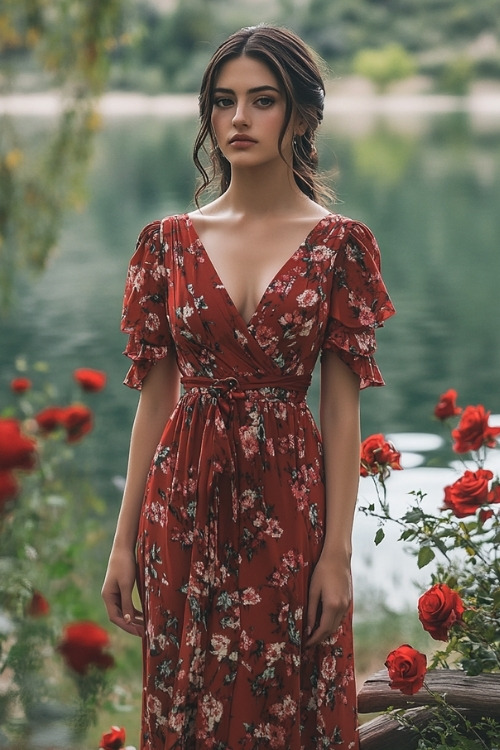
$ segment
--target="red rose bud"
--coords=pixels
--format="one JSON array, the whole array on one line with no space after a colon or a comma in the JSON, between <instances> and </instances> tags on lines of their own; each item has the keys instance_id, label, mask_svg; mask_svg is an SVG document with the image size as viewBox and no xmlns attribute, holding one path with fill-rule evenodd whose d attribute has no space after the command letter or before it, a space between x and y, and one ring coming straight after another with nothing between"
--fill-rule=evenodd
<instances>
[{"instance_id":1,"label":"red rose bud","mask_svg":"<svg viewBox=\"0 0 500 750\"><path fill-rule=\"evenodd\" d=\"M483 405L476 406L467 406L463 413L458 427L452 431L452 436L454 440L453 450L458 453L466 453L470 451L477 451L483 446L494 448L496 445L496 438L500 433L500 427L491 427L488 423L490 412L486 412Z\"/></svg>"},{"instance_id":2,"label":"red rose bud","mask_svg":"<svg viewBox=\"0 0 500 750\"><path fill-rule=\"evenodd\" d=\"M40 592L34 590L32 598L26 610L26 615L33 617L40 617L48 615L50 611L50 606L48 602Z\"/></svg>"},{"instance_id":3,"label":"red rose bud","mask_svg":"<svg viewBox=\"0 0 500 750\"><path fill-rule=\"evenodd\" d=\"M98 370L86 368L75 369L73 375L75 380L84 391L89 392L96 392L100 391L105 387L107 379L106 373Z\"/></svg>"},{"instance_id":4,"label":"red rose bud","mask_svg":"<svg viewBox=\"0 0 500 750\"><path fill-rule=\"evenodd\" d=\"M104 629L92 622L84 621L67 625L64 630L63 638L58 647L59 651L70 668L79 674L85 674L92 665L104 670L113 666L114 662L113 657L104 651L109 645L109 635Z\"/></svg>"},{"instance_id":5,"label":"red rose bud","mask_svg":"<svg viewBox=\"0 0 500 750\"><path fill-rule=\"evenodd\" d=\"M439 401L434 410L434 414L438 419L443 420L456 416L462 412L462 408L456 406L457 391L453 389L450 389L442 394Z\"/></svg>"},{"instance_id":6,"label":"red rose bud","mask_svg":"<svg viewBox=\"0 0 500 750\"><path fill-rule=\"evenodd\" d=\"M86 405L74 404L61 410L60 423L66 429L67 437L67 441L71 443L79 441L83 436L91 431L93 425L92 412Z\"/></svg>"},{"instance_id":7,"label":"red rose bud","mask_svg":"<svg viewBox=\"0 0 500 750\"><path fill-rule=\"evenodd\" d=\"M404 695L412 695L419 691L423 684L426 672L427 659L425 655L419 652L407 644L404 644L389 654L385 663L389 674L391 689L399 689Z\"/></svg>"},{"instance_id":8,"label":"red rose bud","mask_svg":"<svg viewBox=\"0 0 500 750\"><path fill-rule=\"evenodd\" d=\"M383 434L374 434L365 439L361 445L361 461L360 472L361 476L369 476L380 475L381 478L386 478L389 474L390 469L397 470L401 470L400 459L400 454L391 443L386 440Z\"/></svg>"},{"instance_id":9,"label":"red rose bud","mask_svg":"<svg viewBox=\"0 0 500 750\"><path fill-rule=\"evenodd\" d=\"M40 411L34 418L43 434L48 434L58 429L61 425L61 420L63 411L63 407L49 406Z\"/></svg>"},{"instance_id":10,"label":"red rose bud","mask_svg":"<svg viewBox=\"0 0 500 750\"><path fill-rule=\"evenodd\" d=\"M110 732L103 734L100 743L100 750L120 750L124 748L126 735L124 729L116 726L112 726Z\"/></svg>"},{"instance_id":11,"label":"red rose bud","mask_svg":"<svg viewBox=\"0 0 500 750\"><path fill-rule=\"evenodd\" d=\"M0 470L22 469L29 470L34 468L35 462L35 452L36 446L35 441L27 437L21 433L20 423L16 419L10 418L4 419L0 418Z\"/></svg>"},{"instance_id":12,"label":"red rose bud","mask_svg":"<svg viewBox=\"0 0 500 750\"><path fill-rule=\"evenodd\" d=\"M32 386L32 382L28 378L24 377L17 377L11 381L10 386L12 391L19 394L25 393L26 391L30 390Z\"/></svg>"},{"instance_id":13,"label":"red rose bud","mask_svg":"<svg viewBox=\"0 0 500 750\"><path fill-rule=\"evenodd\" d=\"M443 509L450 509L457 518L463 518L470 515L474 515L482 506L490 502L494 501L494 492L489 492L488 482L494 477L491 471L483 469L479 469L475 471L466 470L460 479L452 484L444 488L445 496Z\"/></svg>"},{"instance_id":14,"label":"red rose bud","mask_svg":"<svg viewBox=\"0 0 500 750\"><path fill-rule=\"evenodd\" d=\"M14 475L9 470L0 470L0 512L8 501L13 499L19 494L19 485Z\"/></svg>"},{"instance_id":15,"label":"red rose bud","mask_svg":"<svg viewBox=\"0 0 500 750\"><path fill-rule=\"evenodd\" d=\"M450 588L445 584L440 583L434 585L425 593L420 598L418 602L418 608L419 618L424 629L436 640L447 641L449 629L457 622L461 621L464 608L462 601L458 593Z\"/></svg>"}]
</instances>

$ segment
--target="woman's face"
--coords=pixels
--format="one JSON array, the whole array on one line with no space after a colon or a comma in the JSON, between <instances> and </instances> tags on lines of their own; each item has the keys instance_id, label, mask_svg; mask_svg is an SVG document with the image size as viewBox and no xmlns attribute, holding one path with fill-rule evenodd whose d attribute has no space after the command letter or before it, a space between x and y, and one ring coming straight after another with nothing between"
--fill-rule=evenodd
<instances>
[{"instance_id":1,"label":"woman's face","mask_svg":"<svg viewBox=\"0 0 500 750\"><path fill-rule=\"evenodd\" d=\"M212 105L211 124L218 146L233 168L261 166L279 160L284 164L278 148L280 134L284 123L286 107L285 96L276 77L265 64L251 57L241 56L227 62L222 66L215 83ZM293 122L289 123L282 145L282 152L288 164L292 159L292 140L294 133Z\"/></svg>"}]
</instances>

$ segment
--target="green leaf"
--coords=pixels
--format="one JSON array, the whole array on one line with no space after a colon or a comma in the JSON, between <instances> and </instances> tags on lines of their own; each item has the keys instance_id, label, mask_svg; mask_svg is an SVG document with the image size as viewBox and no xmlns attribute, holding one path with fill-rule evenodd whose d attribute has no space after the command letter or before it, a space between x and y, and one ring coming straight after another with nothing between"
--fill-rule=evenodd
<instances>
[{"instance_id":1,"label":"green leaf","mask_svg":"<svg viewBox=\"0 0 500 750\"><path fill-rule=\"evenodd\" d=\"M379 545L385 537L385 533L383 529L379 528L376 533L374 540L375 544Z\"/></svg>"},{"instance_id":2,"label":"green leaf","mask_svg":"<svg viewBox=\"0 0 500 750\"><path fill-rule=\"evenodd\" d=\"M417 563L419 570L427 565L435 558L435 554L433 550L429 547L424 546L420 548L418 555Z\"/></svg>"}]
</instances>

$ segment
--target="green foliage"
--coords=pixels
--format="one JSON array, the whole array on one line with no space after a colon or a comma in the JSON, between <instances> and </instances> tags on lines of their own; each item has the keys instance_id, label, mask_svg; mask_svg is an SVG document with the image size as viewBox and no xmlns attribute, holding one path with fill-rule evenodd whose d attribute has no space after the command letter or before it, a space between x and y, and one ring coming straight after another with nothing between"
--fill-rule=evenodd
<instances>
[{"instance_id":1,"label":"green foliage","mask_svg":"<svg viewBox=\"0 0 500 750\"><path fill-rule=\"evenodd\" d=\"M409 53L399 44L391 44L381 49L363 49L355 57L353 63L353 71L358 74L367 78L373 82L379 91L383 92L393 82L407 78L414 74L417 68L416 64Z\"/></svg>"},{"instance_id":2,"label":"green foliage","mask_svg":"<svg viewBox=\"0 0 500 750\"><path fill-rule=\"evenodd\" d=\"M492 719L485 718L478 721L471 720L464 712L458 711L453 707L448 705L445 700L438 697L438 705L430 709L430 716L427 723L417 729L404 710L397 711L393 714L403 726L416 731L419 737L417 750L494 750L497 746L500 727L498 723Z\"/></svg>"},{"instance_id":3,"label":"green foliage","mask_svg":"<svg viewBox=\"0 0 500 750\"><path fill-rule=\"evenodd\" d=\"M451 60L445 64L438 77L437 84L438 88L447 93L459 96L466 95L475 76L475 66L473 61L464 56L460 56Z\"/></svg>"},{"instance_id":4,"label":"green foliage","mask_svg":"<svg viewBox=\"0 0 500 750\"><path fill-rule=\"evenodd\" d=\"M0 78L0 93L8 93L17 88L27 78L33 80L37 88L57 89L56 107L59 111L51 135L39 141L31 132L4 116L0 137L0 302L8 302L15 271L22 267L43 268L56 245L64 213L69 209L76 209L83 204L86 168L89 160L93 135L101 124L95 108L96 99L106 86L110 65L110 50L119 43L123 8L122 0L6 0L0 12L0 59L5 71Z\"/></svg>"}]
</instances>

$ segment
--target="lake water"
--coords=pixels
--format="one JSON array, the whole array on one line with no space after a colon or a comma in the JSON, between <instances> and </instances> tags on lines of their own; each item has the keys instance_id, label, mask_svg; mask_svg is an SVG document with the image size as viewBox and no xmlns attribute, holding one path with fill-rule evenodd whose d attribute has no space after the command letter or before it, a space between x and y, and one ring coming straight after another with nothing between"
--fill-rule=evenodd
<instances>
[{"instance_id":1,"label":"lake water","mask_svg":"<svg viewBox=\"0 0 500 750\"><path fill-rule=\"evenodd\" d=\"M377 237L382 251L384 276L398 313L379 334L378 359L388 387L363 392L363 436L379 431L404 440L406 469L389 480L390 498L404 507L408 490L425 488L435 508L441 503L442 487L457 475L448 465L449 451L435 439L440 427L431 417L438 395L451 387L458 389L460 405L482 403L494 413L500 414L500 327L497 320L500 282L500 117L463 113L387 115L358 108L327 116L319 149L324 168L336 171L335 184L340 201L336 211L368 223ZM119 487L125 471L129 430L138 396L120 384L128 366L121 354L124 344L119 324L124 277L137 234L147 221L190 207L195 175L189 156L197 122L192 115L135 114L105 118L105 127L97 137L89 181L88 201L81 213L68 215L57 249L43 275L17 278L13 304L1 323L0 376L4 403L9 402L8 387L17 358L48 363L49 373L34 376L38 384L55 384L60 402L76 396L70 377L76 367L93 367L107 371L110 382L104 392L88 399L96 412L95 438L82 448L82 455L114 517L120 496ZM356 522L357 549L354 569L359 585L381 588L399 605L417 565L389 544L373 551L374 522L361 517ZM310 404L317 411L317 382L312 385ZM370 496L371 486L363 481L360 495Z\"/></svg>"}]
</instances>

